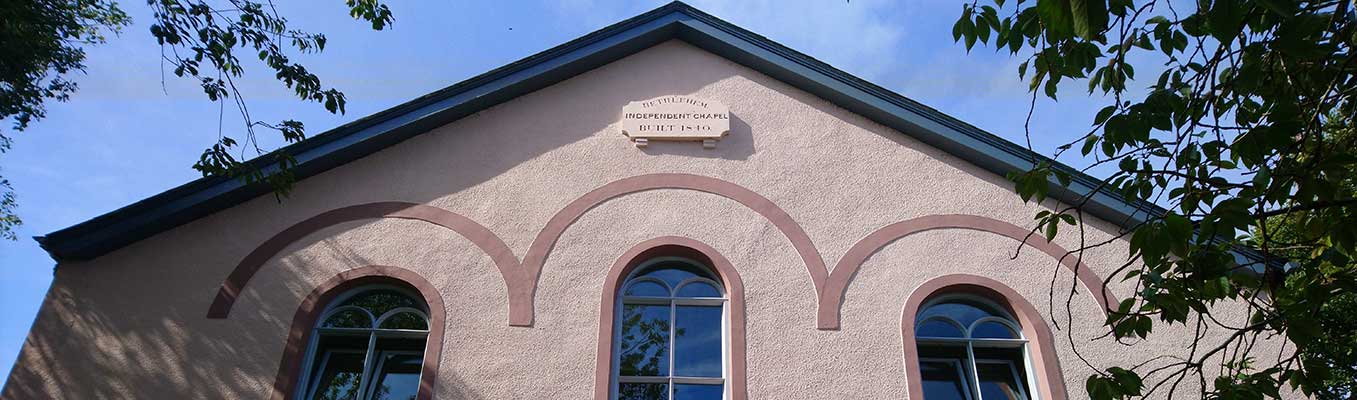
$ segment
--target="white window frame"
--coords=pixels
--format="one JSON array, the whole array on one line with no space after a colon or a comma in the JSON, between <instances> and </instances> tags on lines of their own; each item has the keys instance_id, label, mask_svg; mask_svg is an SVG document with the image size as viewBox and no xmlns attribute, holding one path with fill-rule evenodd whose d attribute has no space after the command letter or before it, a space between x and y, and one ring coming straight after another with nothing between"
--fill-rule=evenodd
<instances>
[{"instance_id":1,"label":"white window frame","mask_svg":"<svg viewBox=\"0 0 1357 400\"><path fill-rule=\"evenodd\" d=\"M933 315L917 321L914 326L916 330L922 323L935 320L945 322L962 329L963 338L935 337L915 337L916 346L930 344L959 348L964 347L966 351L966 360L960 360L965 366L963 376L973 394L967 394L968 399L984 400L980 390L980 383L978 373L978 365L983 363L987 364L1004 363L1009 364L1014 376L1014 382L1024 382L1017 390L1026 399L1041 400L1027 339L1017 320L1003 307L987 299L970 295L951 294L941 296L926 303L918 309L921 313L925 310L940 303L955 302L966 302L979 304L993 313L998 314L980 318L966 326L952 318L942 315ZM1017 373L1016 365L1009 360L976 357L974 348L1007 348L1019 350L1026 378ZM1018 339L974 338L972 332L979 325L986 322L997 322L1007 327L1016 335ZM949 358L921 358L920 360L948 360Z\"/></svg>"},{"instance_id":2,"label":"white window frame","mask_svg":"<svg viewBox=\"0 0 1357 400\"><path fill-rule=\"evenodd\" d=\"M393 290L422 303L422 296L405 288L391 285L378 284L354 288L330 301L325 310L316 321L309 338L305 355L305 363L299 375L296 394L306 400L312 399L319 388L318 382L313 382L312 371L324 371L316 369L316 351L323 336L369 336L365 350L348 349L327 350L319 367L324 368L329 359L329 352L365 353L359 388L361 400L367 400L371 391L370 384L374 374L379 373L380 369L375 369L374 362L382 362L385 360L375 359L374 353L391 353L403 351L375 351L376 343L379 338L424 338L426 348L419 352L409 351L404 352L424 354L427 350L429 330L391 329L378 329L381 323L393 316L405 312L414 312L426 321L426 328L432 328L428 313L420 309L408 307L399 307L389 310L379 317L360 307L340 305L359 294L377 290ZM326 320L338 312L356 309L368 315L371 328L336 328L322 327ZM424 371L421 367L420 380Z\"/></svg>"},{"instance_id":3,"label":"white window frame","mask_svg":"<svg viewBox=\"0 0 1357 400\"><path fill-rule=\"evenodd\" d=\"M612 344L610 399L618 400L620 385L624 383L667 383L667 399L672 399L676 384L722 385L723 399L731 399L732 389L729 380L731 367L730 352L730 319L729 294L724 285L714 280L702 277L689 278L672 287L661 280L651 277L637 277L641 273L646 272L650 267L660 263L679 262L706 272L712 276L720 276L702 263L685 257L664 256L650 259L636 266L618 288L618 299L614 305L613 337ZM620 375L621 329L621 318L624 306L628 304L635 305L669 305L669 338L666 350L669 364L667 376L624 376ZM720 306L722 310L721 321L721 344L722 370L720 378L676 376L673 363L674 357L674 337L676 310L680 305L707 306ZM704 282L714 286L723 296L719 298L707 297L685 298L674 297L680 288L695 282ZM670 297L638 296L627 296L626 291L633 283L653 280L670 291Z\"/></svg>"}]
</instances>

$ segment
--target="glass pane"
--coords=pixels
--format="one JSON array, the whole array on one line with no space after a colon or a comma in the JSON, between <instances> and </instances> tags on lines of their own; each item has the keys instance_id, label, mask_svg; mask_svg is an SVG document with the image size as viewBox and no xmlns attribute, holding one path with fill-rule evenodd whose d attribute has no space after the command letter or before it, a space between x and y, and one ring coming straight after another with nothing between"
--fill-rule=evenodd
<instances>
[{"instance_id":1,"label":"glass pane","mask_svg":"<svg viewBox=\"0 0 1357 400\"><path fill-rule=\"evenodd\" d=\"M920 361L920 372L925 400L967 400L966 384L956 361Z\"/></svg>"},{"instance_id":2,"label":"glass pane","mask_svg":"<svg viewBox=\"0 0 1357 400\"><path fill-rule=\"evenodd\" d=\"M393 309L401 307L409 307L422 310L425 308L421 304L403 293L393 290L379 289L363 292L358 294L345 301L342 305L351 305L360 307L366 309L376 316L380 316Z\"/></svg>"},{"instance_id":3,"label":"glass pane","mask_svg":"<svg viewBox=\"0 0 1357 400\"><path fill-rule=\"evenodd\" d=\"M678 290L676 297L723 297L720 291L712 285L704 282L692 282L685 285Z\"/></svg>"},{"instance_id":4,"label":"glass pane","mask_svg":"<svg viewBox=\"0 0 1357 400\"><path fill-rule=\"evenodd\" d=\"M674 347L675 357L674 362L675 376L700 377L722 377L722 306L677 306L675 316L675 343Z\"/></svg>"},{"instance_id":5,"label":"glass pane","mask_svg":"<svg viewBox=\"0 0 1357 400\"><path fill-rule=\"evenodd\" d=\"M1017 339L1018 337L1010 328L1000 323L991 321L987 321L976 325L972 330L972 337L979 338Z\"/></svg>"},{"instance_id":6,"label":"glass pane","mask_svg":"<svg viewBox=\"0 0 1357 400\"><path fill-rule=\"evenodd\" d=\"M428 326L427 322L421 315L411 312L401 312L390 316L384 320L379 328L386 329L428 330Z\"/></svg>"},{"instance_id":7,"label":"glass pane","mask_svg":"<svg viewBox=\"0 0 1357 400\"><path fill-rule=\"evenodd\" d=\"M947 302L937 304L929 307L919 314L916 320L922 320L928 317L940 315L948 317L958 322L963 326L969 326L977 320L984 317L996 315L985 309L968 303L958 302Z\"/></svg>"},{"instance_id":8,"label":"glass pane","mask_svg":"<svg viewBox=\"0 0 1357 400\"><path fill-rule=\"evenodd\" d=\"M365 353L327 352L322 360L323 364L320 368L320 373L313 381L313 399L322 400L356 400L359 396L359 389Z\"/></svg>"},{"instance_id":9,"label":"glass pane","mask_svg":"<svg viewBox=\"0 0 1357 400\"><path fill-rule=\"evenodd\" d=\"M1006 363L980 363L976 365L982 396L985 400L1014 400L1025 399L1020 388L1013 365Z\"/></svg>"},{"instance_id":10,"label":"glass pane","mask_svg":"<svg viewBox=\"0 0 1357 400\"><path fill-rule=\"evenodd\" d=\"M664 383L619 383L618 400L667 400L668 393L668 385Z\"/></svg>"},{"instance_id":11,"label":"glass pane","mask_svg":"<svg viewBox=\"0 0 1357 400\"><path fill-rule=\"evenodd\" d=\"M422 364L422 356L415 354L401 354L383 353L381 369L375 380L373 399L378 400L414 400L417 395Z\"/></svg>"},{"instance_id":12,"label":"glass pane","mask_svg":"<svg viewBox=\"0 0 1357 400\"><path fill-rule=\"evenodd\" d=\"M676 384L674 388L674 400L723 400L723 385L689 384Z\"/></svg>"},{"instance_id":13,"label":"glass pane","mask_svg":"<svg viewBox=\"0 0 1357 400\"><path fill-rule=\"evenodd\" d=\"M636 281L631 284L624 293L624 295L630 296L670 297L669 289L659 283L652 281Z\"/></svg>"},{"instance_id":14,"label":"glass pane","mask_svg":"<svg viewBox=\"0 0 1357 400\"><path fill-rule=\"evenodd\" d=\"M916 337L935 337L958 338L963 338L964 336L960 328L950 323L934 319L926 321L920 324L916 329Z\"/></svg>"},{"instance_id":15,"label":"glass pane","mask_svg":"<svg viewBox=\"0 0 1357 400\"><path fill-rule=\"evenodd\" d=\"M684 281L694 277L702 277L715 280L715 277L712 276L703 269L686 262L675 261L658 263L642 273L640 276L654 277L667 283L669 287L676 287Z\"/></svg>"},{"instance_id":16,"label":"glass pane","mask_svg":"<svg viewBox=\"0 0 1357 400\"><path fill-rule=\"evenodd\" d=\"M622 314L619 343L620 347L619 364L620 373L624 376L667 376L669 372L668 352L670 328L670 307L662 305L624 305Z\"/></svg>"},{"instance_id":17,"label":"glass pane","mask_svg":"<svg viewBox=\"0 0 1357 400\"><path fill-rule=\"evenodd\" d=\"M322 325L322 327L341 328L372 328L372 322L369 316L362 311L353 309L346 309L332 314Z\"/></svg>"}]
</instances>

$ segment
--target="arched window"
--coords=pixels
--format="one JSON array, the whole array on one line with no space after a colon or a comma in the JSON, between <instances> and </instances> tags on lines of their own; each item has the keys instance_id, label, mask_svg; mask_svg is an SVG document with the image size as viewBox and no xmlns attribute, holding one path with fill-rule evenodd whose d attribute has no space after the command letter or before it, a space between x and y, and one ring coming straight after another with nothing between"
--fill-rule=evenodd
<instances>
[{"instance_id":1,"label":"arched window","mask_svg":"<svg viewBox=\"0 0 1357 400\"><path fill-rule=\"evenodd\" d=\"M727 394L728 358L728 317L726 292L709 267L687 258L671 257L657 257L639 265L623 284L615 315L620 315L614 328L613 397L620 400L694 400L723 399Z\"/></svg>"},{"instance_id":2,"label":"arched window","mask_svg":"<svg viewBox=\"0 0 1357 400\"><path fill-rule=\"evenodd\" d=\"M915 320L915 335L922 390L926 400L991 400L1030 399L1032 385L1027 352L1027 342L1016 319L1001 307L981 298L970 296L941 296L920 308Z\"/></svg>"},{"instance_id":3,"label":"arched window","mask_svg":"<svg viewBox=\"0 0 1357 400\"><path fill-rule=\"evenodd\" d=\"M415 399L418 393L426 343L429 333L428 307L419 296L404 288L387 285L370 285L357 288L338 296L318 318L307 352L307 363L302 370L295 399L360 400Z\"/></svg>"}]
</instances>

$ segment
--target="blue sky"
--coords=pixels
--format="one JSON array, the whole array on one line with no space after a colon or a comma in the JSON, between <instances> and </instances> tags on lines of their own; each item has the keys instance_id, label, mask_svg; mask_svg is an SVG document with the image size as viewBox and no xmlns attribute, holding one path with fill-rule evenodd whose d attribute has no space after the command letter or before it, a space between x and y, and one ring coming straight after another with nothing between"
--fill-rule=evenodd
<instances>
[{"instance_id":1,"label":"blue sky","mask_svg":"<svg viewBox=\"0 0 1357 400\"><path fill-rule=\"evenodd\" d=\"M0 377L7 377L50 282L54 263L31 238L80 222L200 177L191 167L200 152L216 140L220 110L192 83L161 69L159 48L148 32L150 14L141 1L123 3L135 23L105 45L88 48L87 73L75 77L81 89L68 103L50 104L48 117L17 136L12 150L0 157L0 167L18 191L23 225L18 232L21 240L0 242L0 339ZM278 4L295 28L326 33L329 40L325 53L300 57L326 83L348 94L348 115L329 115L318 105L299 102L255 64L242 84L252 114L259 120L299 119L315 134L540 51L663 4L659 1L619 1L583 0L495 2L392 2L395 26L377 33L350 19L340 0L292 0ZM745 0L727 3L693 0L692 5L1015 142L1024 143L1023 126L1030 97L1016 75L1017 60L984 48L967 54L962 46L951 42L950 30L961 9L960 3L940 0L890 1ZM1040 99L1032 125L1034 148L1049 155L1059 143L1083 133L1101 103L1083 96L1078 84L1065 87L1061 103ZM239 130L232 107L220 121L228 137ZM264 145L273 147L280 141L264 132Z\"/></svg>"}]
</instances>

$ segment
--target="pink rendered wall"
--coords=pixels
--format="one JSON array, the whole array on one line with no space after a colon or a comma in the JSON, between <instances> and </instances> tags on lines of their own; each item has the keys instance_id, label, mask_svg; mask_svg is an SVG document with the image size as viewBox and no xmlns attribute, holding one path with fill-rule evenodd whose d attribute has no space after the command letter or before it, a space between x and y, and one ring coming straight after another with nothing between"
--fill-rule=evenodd
<instances>
[{"instance_id":1,"label":"pink rendered wall","mask_svg":"<svg viewBox=\"0 0 1357 400\"><path fill-rule=\"evenodd\" d=\"M1062 306L1073 276L1046 254L1028 247L1015 257L1016 240L976 230L930 230L895 241L870 256L847 284L839 330L817 330L817 285L790 240L761 214L731 199L693 190L661 189L622 195L590 209L566 229L542 266L531 327L509 326L507 289L496 264L472 242L451 230L412 219L375 219L345 222L305 236L268 260L240 294L227 319L204 318L219 286L242 258L273 235L306 218L344 206L399 200L445 209L474 220L498 236L519 260L554 213L589 191L623 178L652 173L687 173L722 179L757 193L783 209L803 230L830 269L861 238L884 226L912 218L941 214L971 214L1028 227L1039 206L1022 203L1003 178L753 71L679 42L667 42L612 64L466 118L299 183L291 198L279 205L269 197L255 199L87 262L63 263L1 398L263 398L269 396L294 313L305 295L341 271L372 265L397 266L417 273L441 291L447 314L436 397L462 399L587 398L593 395L600 301L609 268L633 245L661 236L682 236L710 245L738 270L745 289L749 399L898 399L906 396L900 313L914 289L932 278L954 274L980 275L1010 286L1061 327L1051 327L1070 397L1083 397L1083 378L1090 372L1071 350L1069 333L1086 359L1133 361L1180 349L1190 339L1186 330L1165 329L1132 350L1110 342L1084 343L1101 333L1102 312L1094 296L1080 286L1070 314ZM731 134L712 151L693 143L656 143L638 150L619 133L620 110L626 102L672 94L688 95L727 103L733 115ZM1085 262L1100 274L1120 264L1126 248L1119 244L1087 253ZM1094 220L1090 240L1107 239L1114 226ZM1051 278L1058 279L1054 316L1047 304ZM1066 248L1077 247L1077 237L1067 233L1055 241ZM1124 296L1131 288L1117 283L1113 295Z\"/></svg>"}]
</instances>

